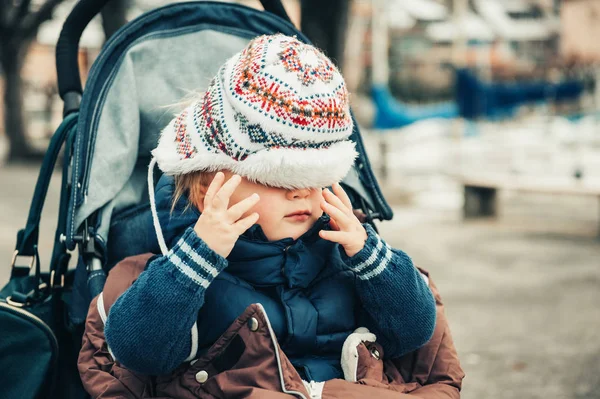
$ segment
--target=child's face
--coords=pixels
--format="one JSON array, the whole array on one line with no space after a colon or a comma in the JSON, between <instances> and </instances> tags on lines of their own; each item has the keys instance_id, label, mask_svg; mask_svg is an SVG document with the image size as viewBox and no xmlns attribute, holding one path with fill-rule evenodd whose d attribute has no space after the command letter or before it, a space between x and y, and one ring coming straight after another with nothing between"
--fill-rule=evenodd
<instances>
[{"instance_id":1,"label":"child's face","mask_svg":"<svg viewBox=\"0 0 600 399\"><path fill-rule=\"evenodd\" d=\"M258 222L269 241L273 241L289 237L296 239L309 230L310 228L323 214L320 204L323 200L321 188L289 190L271 187L251 182L243 177L241 183L231 197L230 206L246 198L254 193L258 194L260 198L259 202L243 216L256 212L259 214Z\"/></svg>"},{"instance_id":2,"label":"child's face","mask_svg":"<svg viewBox=\"0 0 600 399\"><path fill-rule=\"evenodd\" d=\"M259 214L258 223L269 241L273 241L289 237L296 239L309 230L310 228L323 214L320 204L323 200L321 188L289 190L271 187L251 182L242 177L241 182L230 198L229 207L230 207L255 193L259 195L260 199L258 203L243 215L242 218L255 212ZM198 208L203 212L203 201L199 201ZM225 172L226 181L233 175L229 172Z\"/></svg>"}]
</instances>

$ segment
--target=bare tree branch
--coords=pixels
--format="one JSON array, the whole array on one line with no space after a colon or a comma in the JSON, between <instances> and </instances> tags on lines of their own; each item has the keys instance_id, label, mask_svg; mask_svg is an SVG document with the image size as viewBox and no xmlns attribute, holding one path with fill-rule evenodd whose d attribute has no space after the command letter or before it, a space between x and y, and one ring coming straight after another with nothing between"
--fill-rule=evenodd
<instances>
[{"instance_id":1,"label":"bare tree branch","mask_svg":"<svg viewBox=\"0 0 600 399\"><path fill-rule=\"evenodd\" d=\"M5 25L12 28L16 28L21 19L26 15L30 5L31 0L23 0L19 2L12 1L8 0L2 8L4 13Z\"/></svg>"},{"instance_id":2,"label":"bare tree branch","mask_svg":"<svg viewBox=\"0 0 600 399\"><path fill-rule=\"evenodd\" d=\"M42 23L52 18L55 8L64 0L45 0L36 10L32 5L32 0L0 0L0 70L4 79L3 105L4 109L4 129L10 143L10 159L22 159L27 158L36 151L29 144L26 132L27 128L23 111L23 105L24 83L21 74L25 56Z\"/></svg>"},{"instance_id":3,"label":"bare tree branch","mask_svg":"<svg viewBox=\"0 0 600 399\"><path fill-rule=\"evenodd\" d=\"M28 14L31 3L31 0L22 0L17 10L15 20L13 26L17 25L19 21L23 20L24 17Z\"/></svg>"},{"instance_id":4,"label":"bare tree branch","mask_svg":"<svg viewBox=\"0 0 600 399\"><path fill-rule=\"evenodd\" d=\"M20 28L19 24L27 14L32 0L23 0L17 3L8 0L4 7L0 7L4 15L3 18L2 36L8 41L14 42L19 40Z\"/></svg>"},{"instance_id":5,"label":"bare tree branch","mask_svg":"<svg viewBox=\"0 0 600 399\"><path fill-rule=\"evenodd\" d=\"M126 15L129 4L129 0L109 0L104 6L101 11L102 21L102 25L105 35L107 41L119 28L127 23Z\"/></svg>"},{"instance_id":6,"label":"bare tree branch","mask_svg":"<svg viewBox=\"0 0 600 399\"><path fill-rule=\"evenodd\" d=\"M0 29L1 37L6 37L4 33L7 33L7 29L6 29L8 25L7 20L7 15L10 7L12 6L8 2L1 5L0 6Z\"/></svg>"},{"instance_id":7,"label":"bare tree branch","mask_svg":"<svg viewBox=\"0 0 600 399\"><path fill-rule=\"evenodd\" d=\"M23 34L22 35L23 39L28 40L32 38L36 34L39 27L42 23L50 19L57 5L61 3L64 0L47 0L40 8L37 12L28 14L23 20L21 25Z\"/></svg>"},{"instance_id":8,"label":"bare tree branch","mask_svg":"<svg viewBox=\"0 0 600 399\"><path fill-rule=\"evenodd\" d=\"M348 22L348 17L350 10L351 0L301 0L301 29L313 43L319 48L343 70L342 60L343 61L345 38Z\"/></svg>"}]
</instances>

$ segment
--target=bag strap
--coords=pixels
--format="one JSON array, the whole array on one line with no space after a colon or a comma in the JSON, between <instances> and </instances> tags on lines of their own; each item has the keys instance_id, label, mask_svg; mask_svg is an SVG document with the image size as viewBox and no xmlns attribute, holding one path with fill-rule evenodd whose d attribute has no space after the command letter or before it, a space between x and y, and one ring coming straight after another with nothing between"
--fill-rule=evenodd
<instances>
[{"instance_id":1,"label":"bag strap","mask_svg":"<svg viewBox=\"0 0 600 399\"><path fill-rule=\"evenodd\" d=\"M73 126L76 124L78 115L74 112L65 118L52 137L44 157L34 192L25 229L18 231L16 248L13 256L11 268L11 278L24 276L28 275L31 269L37 261L37 248L39 236L39 226L42 212L52 174L61 148ZM29 258L23 265L21 258ZM65 163L68 165L69 159L65 157Z\"/></svg>"},{"instance_id":2,"label":"bag strap","mask_svg":"<svg viewBox=\"0 0 600 399\"><path fill-rule=\"evenodd\" d=\"M67 250L66 241L67 218L69 199L69 190L65 189L69 183L69 174L70 162L63 162L62 182L61 186L62 188L59 203L59 211L57 224L54 241L54 245L50 265L51 274L50 277L50 285L52 290L61 289L64 287L64 277L67 271L71 255ZM70 160L73 146L74 135L67 135L65 148L64 149L63 159Z\"/></svg>"}]
</instances>

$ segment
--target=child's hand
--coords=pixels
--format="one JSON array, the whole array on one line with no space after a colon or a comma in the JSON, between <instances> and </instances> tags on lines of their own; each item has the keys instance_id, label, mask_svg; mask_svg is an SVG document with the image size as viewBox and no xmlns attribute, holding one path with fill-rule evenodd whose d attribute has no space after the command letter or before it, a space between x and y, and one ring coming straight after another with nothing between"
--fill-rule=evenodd
<instances>
[{"instance_id":1,"label":"child's hand","mask_svg":"<svg viewBox=\"0 0 600 399\"><path fill-rule=\"evenodd\" d=\"M194 228L197 235L215 252L224 257L228 256L239 236L255 223L259 217L258 213L253 213L241 219L243 214L249 210L259 201L259 197L256 193L228 208L230 198L241 181L240 175L233 175L225 184L223 172L218 172L209 186L204 199L204 209Z\"/></svg>"},{"instance_id":2,"label":"child's hand","mask_svg":"<svg viewBox=\"0 0 600 399\"><path fill-rule=\"evenodd\" d=\"M319 234L321 238L338 243L343 246L347 256L351 257L358 253L364 246L367 239L367 234L364 228L353 212L351 201L340 185L336 183L333 186L333 193L327 189L323 189L323 196L325 201L321 202L321 207L331 218L330 224L334 231L321 230Z\"/></svg>"}]
</instances>

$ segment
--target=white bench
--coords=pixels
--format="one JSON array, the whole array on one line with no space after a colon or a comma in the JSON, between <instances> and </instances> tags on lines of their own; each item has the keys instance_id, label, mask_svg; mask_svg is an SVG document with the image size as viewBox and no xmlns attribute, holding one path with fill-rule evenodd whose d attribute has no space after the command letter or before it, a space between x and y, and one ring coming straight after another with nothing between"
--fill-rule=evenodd
<instances>
[{"instance_id":1,"label":"white bench","mask_svg":"<svg viewBox=\"0 0 600 399\"><path fill-rule=\"evenodd\" d=\"M584 178L580 180L561 178L537 178L529 176L519 176L500 174L468 173L470 174L454 174L453 177L463 186L464 194L463 217L470 218L497 216L498 212L498 203L497 194L498 190L509 190L521 192L539 193L553 195L571 195L592 196L600 199L600 179L592 180Z\"/></svg>"}]
</instances>

